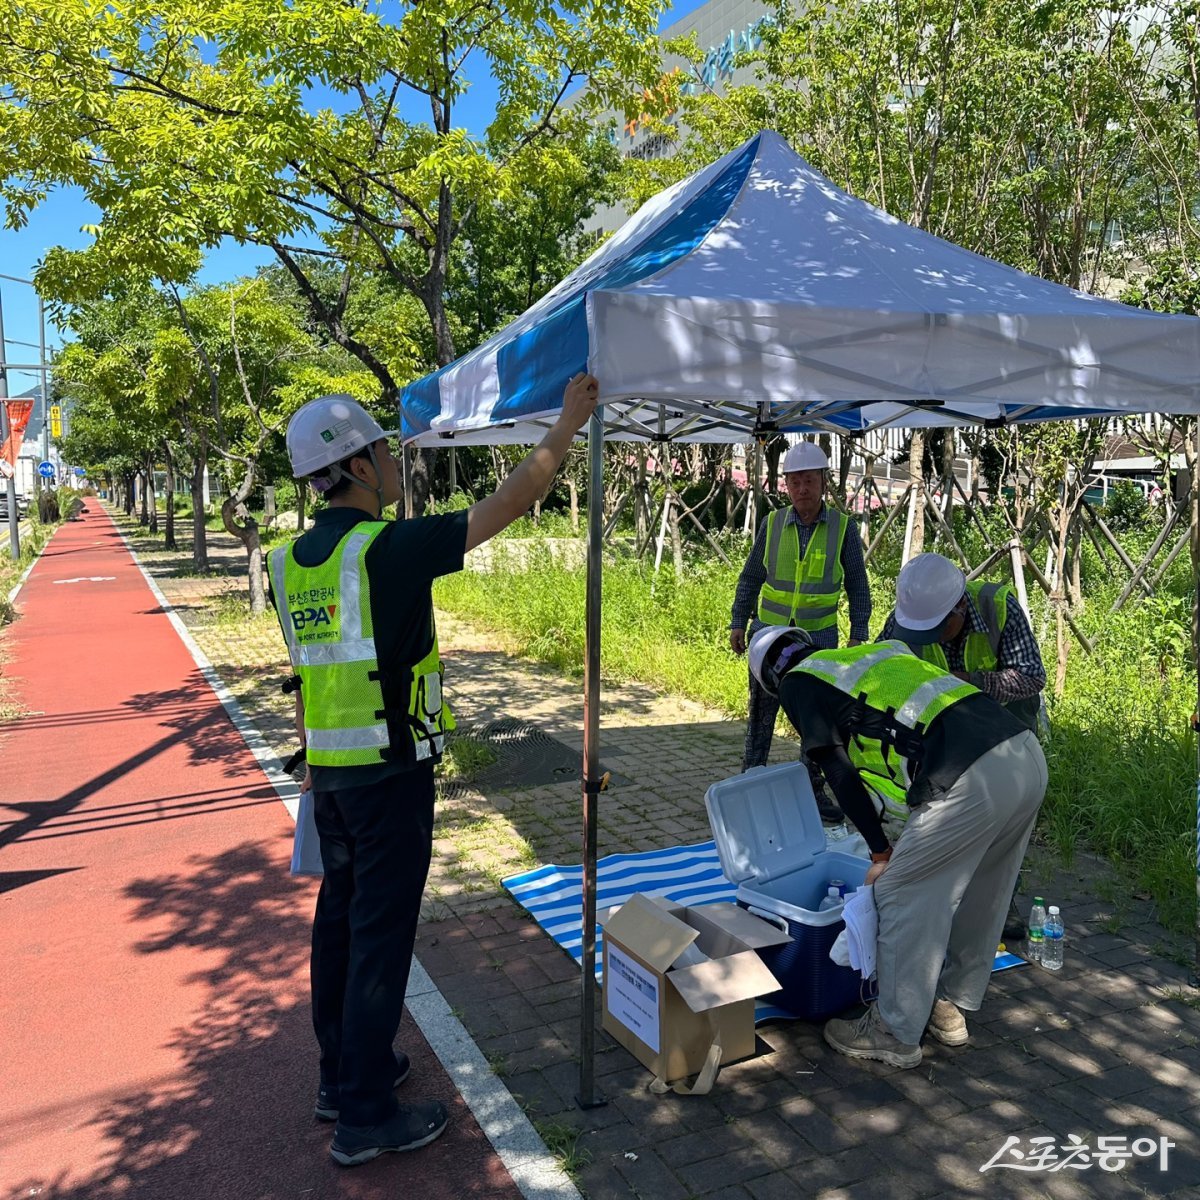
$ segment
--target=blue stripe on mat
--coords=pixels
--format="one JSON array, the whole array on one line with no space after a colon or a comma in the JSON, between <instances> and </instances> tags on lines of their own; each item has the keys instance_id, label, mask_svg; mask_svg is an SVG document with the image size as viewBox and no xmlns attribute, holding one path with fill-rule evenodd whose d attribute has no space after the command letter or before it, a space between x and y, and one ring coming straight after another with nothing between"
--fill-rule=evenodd
<instances>
[{"instance_id":1,"label":"blue stripe on mat","mask_svg":"<svg viewBox=\"0 0 1200 1200\"><path fill-rule=\"evenodd\" d=\"M695 845L644 852L611 855L597 862L597 907L599 911L624 903L637 892L662 897L679 904L696 905L736 900L736 887L723 876L715 840ZM506 890L577 963L582 960L582 867L547 865L502 880ZM997 953L994 971L1021 965L1025 961L1014 955ZM757 1011L757 1021L790 1016L784 1010L760 1005ZM602 982L603 931L597 928L596 980Z\"/></svg>"}]
</instances>

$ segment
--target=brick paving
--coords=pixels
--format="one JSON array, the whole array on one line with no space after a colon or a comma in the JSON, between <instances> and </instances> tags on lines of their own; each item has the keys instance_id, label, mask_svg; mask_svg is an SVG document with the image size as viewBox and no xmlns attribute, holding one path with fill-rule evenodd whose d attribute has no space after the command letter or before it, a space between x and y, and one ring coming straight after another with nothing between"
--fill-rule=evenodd
<instances>
[{"instance_id":1,"label":"brick paving","mask_svg":"<svg viewBox=\"0 0 1200 1200\"><path fill-rule=\"evenodd\" d=\"M568 781L516 790L458 788L443 817L418 955L497 1073L544 1130L577 1135L573 1159L581 1189L593 1200L704 1197L708 1200L863 1200L972 1196L1073 1197L1200 1196L1200 993L1188 987L1190 943L1157 925L1151 904L1129 896L1107 865L1080 853L1069 867L1040 848L1031 854L1030 887L1061 905L1068 927L1066 967L1056 975L1030 966L998 974L965 1048L928 1044L921 1068L907 1071L840 1058L823 1044L818 1026L800 1022L761 1028L758 1056L723 1069L709 1097L653 1096L646 1070L602 1032L597 1032L596 1078L609 1103L586 1113L577 1108L579 975L573 964L499 888L498 878L536 863L579 861L579 784ZM625 781L601 797L600 852L651 849L710 837L702 799L706 785L738 770L743 728L689 702L628 683L604 688L601 761ZM526 719L577 752L580 748L581 682L506 654L502 637L439 618L452 704L467 730L503 716ZM282 755L290 743L285 704L271 696L263 669L282 649L247 651L247 623L211 618L235 579L196 579L142 543L137 548L209 655ZM979 1171L1010 1136L1067 1139L1072 1133L1093 1146L1101 1136L1167 1138L1175 1143L1166 1173L1152 1159L1136 1159L1119 1172L1065 1168L1057 1172ZM463 856L458 843L471 836L487 844ZM773 757L790 758L796 746L779 739Z\"/></svg>"}]
</instances>

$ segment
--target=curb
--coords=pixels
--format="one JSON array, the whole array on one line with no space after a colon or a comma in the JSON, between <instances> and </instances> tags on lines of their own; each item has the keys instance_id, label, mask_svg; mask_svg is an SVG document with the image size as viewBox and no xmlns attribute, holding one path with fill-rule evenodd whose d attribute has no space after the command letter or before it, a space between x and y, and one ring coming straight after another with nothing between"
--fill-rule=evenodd
<instances>
[{"instance_id":1,"label":"curb","mask_svg":"<svg viewBox=\"0 0 1200 1200\"><path fill-rule=\"evenodd\" d=\"M551 1154L527 1116L489 1066L480 1050L452 1010L414 953L406 997L408 1010L525 1200L582 1200L579 1191ZM121 541L160 606L294 820L298 805L300 786L279 768L277 757L245 713L145 567L112 515L107 513Z\"/></svg>"}]
</instances>

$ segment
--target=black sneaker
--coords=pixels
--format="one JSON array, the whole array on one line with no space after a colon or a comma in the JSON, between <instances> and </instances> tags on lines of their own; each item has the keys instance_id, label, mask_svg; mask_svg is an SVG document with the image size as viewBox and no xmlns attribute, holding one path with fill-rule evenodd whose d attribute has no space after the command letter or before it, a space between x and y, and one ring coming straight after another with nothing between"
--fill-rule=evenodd
<instances>
[{"instance_id":1,"label":"black sneaker","mask_svg":"<svg viewBox=\"0 0 1200 1200\"><path fill-rule=\"evenodd\" d=\"M383 1124L364 1127L347 1126L339 1123L335 1131L330 1152L335 1164L349 1167L363 1164L385 1153L409 1151L425 1146L437 1138L446 1128L449 1117L444 1105L436 1101L401 1106L397 1113Z\"/></svg>"},{"instance_id":2,"label":"black sneaker","mask_svg":"<svg viewBox=\"0 0 1200 1200\"><path fill-rule=\"evenodd\" d=\"M314 1113L316 1119L328 1122L337 1121L339 1116L340 1098L338 1085L321 1084L318 1090ZM396 1076L392 1087L398 1087L408 1078L410 1071L410 1060L404 1052L395 1051Z\"/></svg>"}]
</instances>

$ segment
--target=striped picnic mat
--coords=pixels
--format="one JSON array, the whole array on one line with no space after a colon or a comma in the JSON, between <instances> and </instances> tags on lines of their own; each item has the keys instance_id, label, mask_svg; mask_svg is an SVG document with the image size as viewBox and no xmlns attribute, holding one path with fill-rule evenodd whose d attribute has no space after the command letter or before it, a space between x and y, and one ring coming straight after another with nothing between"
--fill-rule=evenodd
<instances>
[{"instance_id":1,"label":"striped picnic mat","mask_svg":"<svg viewBox=\"0 0 1200 1200\"><path fill-rule=\"evenodd\" d=\"M696 905L735 900L736 887L724 877L715 842L637 853L611 855L597 861L597 908L599 912L627 901L635 892L660 896L679 904ZM504 879L503 887L578 964L582 959L582 867L547 865ZM1020 965L1025 961L1015 955L997 952L994 970ZM595 971L597 982L602 980L603 931L598 929Z\"/></svg>"}]
</instances>

